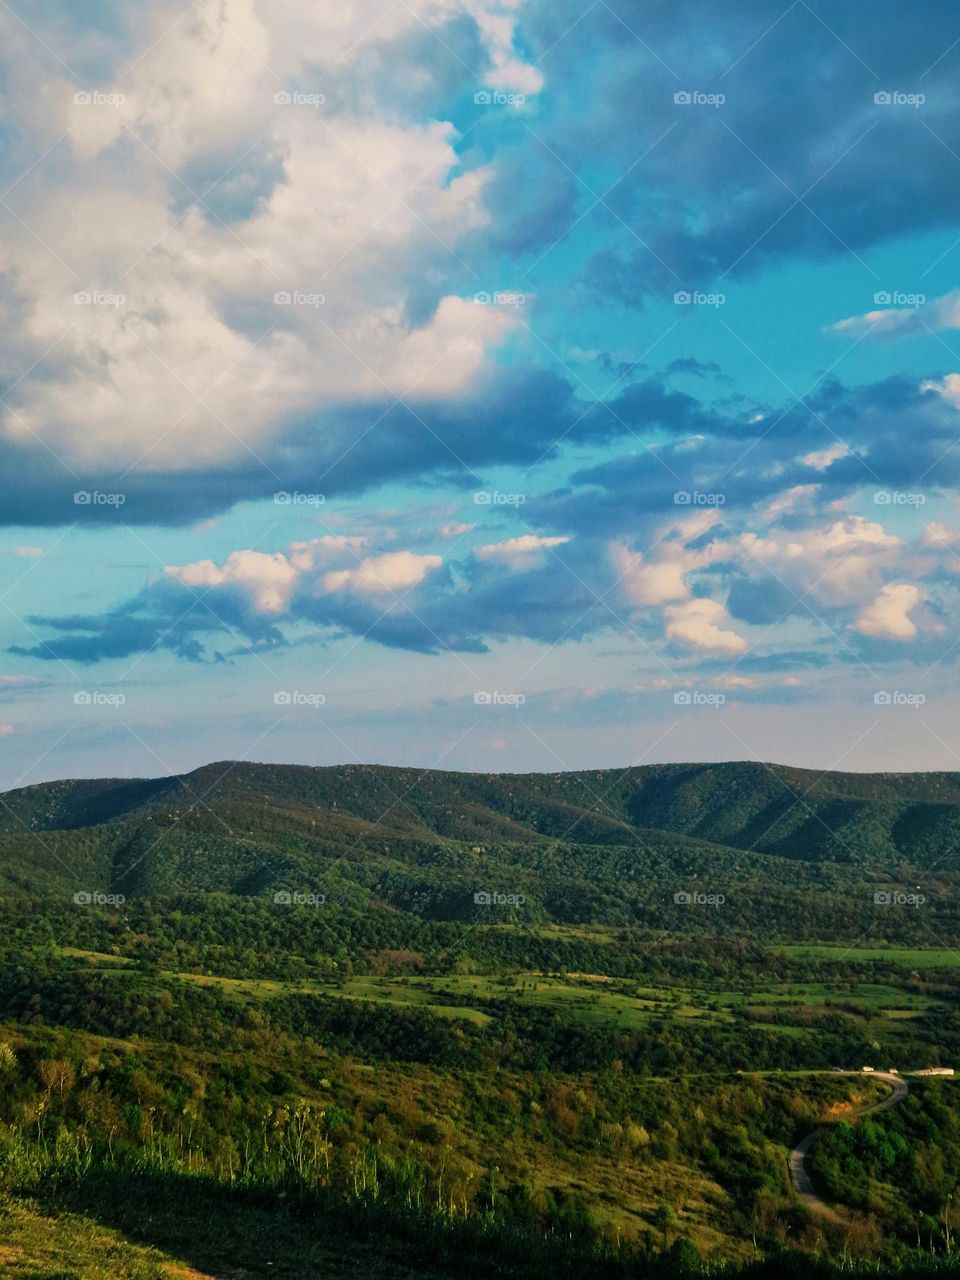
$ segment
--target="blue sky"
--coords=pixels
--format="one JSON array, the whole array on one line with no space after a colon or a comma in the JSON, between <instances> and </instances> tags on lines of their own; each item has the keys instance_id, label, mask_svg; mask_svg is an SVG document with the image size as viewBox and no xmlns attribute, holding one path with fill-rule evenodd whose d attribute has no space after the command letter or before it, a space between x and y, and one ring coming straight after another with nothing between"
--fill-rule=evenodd
<instances>
[{"instance_id":1,"label":"blue sky","mask_svg":"<svg viewBox=\"0 0 960 1280\"><path fill-rule=\"evenodd\" d=\"M14 2L0 13L0 484L0 785L90 774L162 774L229 757L323 763L358 760L486 770L575 768L682 759L760 758L826 768L958 768L960 385L959 14L932 1L920 21L902 5L634 0L317 0L212 0L124 5Z\"/></svg>"}]
</instances>

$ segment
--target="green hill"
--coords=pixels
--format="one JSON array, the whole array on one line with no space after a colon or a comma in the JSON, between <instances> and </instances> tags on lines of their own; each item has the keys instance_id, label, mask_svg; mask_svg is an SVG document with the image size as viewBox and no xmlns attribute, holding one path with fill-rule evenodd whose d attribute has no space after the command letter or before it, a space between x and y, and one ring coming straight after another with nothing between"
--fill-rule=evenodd
<instances>
[{"instance_id":1,"label":"green hill","mask_svg":"<svg viewBox=\"0 0 960 1280\"><path fill-rule=\"evenodd\" d=\"M22 788L0 797L0 890L11 893L68 895L93 890L143 898L185 893L271 894L281 889L311 890L360 908L373 900L431 919L472 919L480 890L523 896L528 920L656 925L674 910L674 893L695 890L724 894L738 912L714 913L709 928L763 929L775 918L780 936L843 936L867 922L874 890L914 882L936 867L927 895L932 911L949 914L951 880L960 870L960 774L825 774L756 763L665 765L554 774L475 774L355 765L320 768L227 762L160 779L63 781ZM801 923L807 918L823 922L818 934Z\"/></svg>"}]
</instances>

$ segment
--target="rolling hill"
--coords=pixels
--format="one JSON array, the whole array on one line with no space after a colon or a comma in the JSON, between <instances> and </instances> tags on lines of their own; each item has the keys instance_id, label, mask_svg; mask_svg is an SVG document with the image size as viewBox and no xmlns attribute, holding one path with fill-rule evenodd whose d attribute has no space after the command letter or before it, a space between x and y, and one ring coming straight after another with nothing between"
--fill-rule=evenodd
<instances>
[{"instance_id":1,"label":"rolling hill","mask_svg":"<svg viewBox=\"0 0 960 1280\"><path fill-rule=\"evenodd\" d=\"M946 911L947 884L960 870L960 774L872 775L815 772L749 762L663 765L553 774L476 774L355 765L319 768L223 762L182 775L146 780L106 779L44 783L0 795L0 889L7 893L72 894L82 888L142 897L189 893L268 894L282 888L313 888L358 908L373 899L430 918L470 919L475 890L492 890L526 897L529 919L649 924L676 892L699 887L741 896L740 928L760 923L758 915L790 916L794 902L844 916L844 929L862 918L874 888L917 880L934 868L927 892L936 910Z\"/></svg>"}]
</instances>

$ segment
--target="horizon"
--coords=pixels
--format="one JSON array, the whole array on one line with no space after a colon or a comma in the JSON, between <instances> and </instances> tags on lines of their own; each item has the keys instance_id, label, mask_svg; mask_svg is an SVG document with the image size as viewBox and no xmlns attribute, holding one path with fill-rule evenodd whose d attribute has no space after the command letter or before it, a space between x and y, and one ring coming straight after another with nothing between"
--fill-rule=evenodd
<instances>
[{"instance_id":1,"label":"horizon","mask_svg":"<svg viewBox=\"0 0 960 1280\"><path fill-rule=\"evenodd\" d=\"M826 769L788 764L782 761L735 758L708 760L683 759L650 761L639 764L613 765L571 769L537 770L506 770L460 769L378 761L347 760L317 765L293 761L253 760L242 758L223 758L202 763L191 768L170 773L91 775L86 774L60 775L0 790L0 795L14 791L66 782L145 782L188 777L196 773L222 766L230 768L238 766L319 770L359 769L385 769L448 775L504 777L557 776L591 773L615 773L624 776L636 770L675 767L701 769L720 766L741 765L770 770L788 769L794 772L815 774L819 779L830 776L895 777L919 777L933 775L960 776L960 769L872 770L844 769Z\"/></svg>"}]
</instances>

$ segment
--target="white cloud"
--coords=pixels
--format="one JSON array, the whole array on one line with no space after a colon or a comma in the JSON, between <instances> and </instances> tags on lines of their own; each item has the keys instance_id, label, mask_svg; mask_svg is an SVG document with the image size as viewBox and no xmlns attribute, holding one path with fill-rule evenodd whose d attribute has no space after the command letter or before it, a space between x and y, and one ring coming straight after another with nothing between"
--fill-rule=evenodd
<instances>
[{"instance_id":1,"label":"white cloud","mask_svg":"<svg viewBox=\"0 0 960 1280\"><path fill-rule=\"evenodd\" d=\"M810 605L833 608L860 604L868 593L877 592L904 548L899 539L885 531L882 525L858 515L848 515L823 527L813 526L785 531L772 528L764 538L752 533L742 534L725 552L729 555L739 548L743 567L753 574L762 567Z\"/></svg>"},{"instance_id":2,"label":"white cloud","mask_svg":"<svg viewBox=\"0 0 960 1280\"><path fill-rule=\"evenodd\" d=\"M921 391L932 391L937 393L954 408L960 408L960 373L950 373L940 380L927 380L921 384Z\"/></svg>"},{"instance_id":3,"label":"white cloud","mask_svg":"<svg viewBox=\"0 0 960 1280\"><path fill-rule=\"evenodd\" d=\"M810 452L800 458L803 463L818 470L825 470L835 461L850 455L851 451L848 445L843 442L839 442L822 450Z\"/></svg>"},{"instance_id":4,"label":"white cloud","mask_svg":"<svg viewBox=\"0 0 960 1280\"><path fill-rule=\"evenodd\" d=\"M431 570L443 564L442 557L435 555L421 555L405 550L385 554L363 560L356 569L347 569L327 572L323 578L323 589L330 592L345 590L359 594L371 594L400 591L412 587L422 581Z\"/></svg>"},{"instance_id":5,"label":"white cloud","mask_svg":"<svg viewBox=\"0 0 960 1280\"><path fill-rule=\"evenodd\" d=\"M857 336L871 334L876 337L891 336L914 330L917 326L917 319L914 311L905 309L882 308L869 311L860 315L849 317L826 327L827 332Z\"/></svg>"},{"instance_id":6,"label":"white cloud","mask_svg":"<svg viewBox=\"0 0 960 1280\"><path fill-rule=\"evenodd\" d=\"M475 549L474 553L478 559L497 561L508 564L515 568L533 567L542 562L542 557L534 553L570 542L570 538L562 536L544 537L529 534L512 538L499 543L487 544Z\"/></svg>"},{"instance_id":7,"label":"white cloud","mask_svg":"<svg viewBox=\"0 0 960 1280\"><path fill-rule=\"evenodd\" d=\"M748 647L747 641L732 630L724 630L719 624L728 620L727 612L720 602L706 598L699 598L677 605L668 606L665 610L667 621L666 633L668 638L688 647L706 651L730 654L743 653Z\"/></svg>"},{"instance_id":8,"label":"white cloud","mask_svg":"<svg viewBox=\"0 0 960 1280\"><path fill-rule=\"evenodd\" d=\"M818 552L841 552L856 547L878 547L891 549L900 545L900 540L893 535L887 534L882 525L858 515L851 515L833 523L827 530L809 535L804 539L805 548L809 551Z\"/></svg>"},{"instance_id":9,"label":"white cloud","mask_svg":"<svg viewBox=\"0 0 960 1280\"><path fill-rule=\"evenodd\" d=\"M819 485L810 484L794 486L784 491L768 503L763 513L766 519L772 520L786 513L790 513L802 508L812 510L814 502L819 491ZM814 465L810 460L815 457L821 458L826 455L808 455L801 460L810 465Z\"/></svg>"},{"instance_id":10,"label":"white cloud","mask_svg":"<svg viewBox=\"0 0 960 1280\"><path fill-rule=\"evenodd\" d=\"M14 554L19 557L23 558L34 559L41 557L44 553L44 548L36 546L22 545L13 548Z\"/></svg>"},{"instance_id":11,"label":"white cloud","mask_svg":"<svg viewBox=\"0 0 960 1280\"><path fill-rule=\"evenodd\" d=\"M222 567L207 559L180 567L172 566L165 567L165 573L189 587L204 588L234 586L249 596L255 609L261 613L280 614L285 611L298 576L297 570L285 554L279 553L268 554L251 550L231 552Z\"/></svg>"},{"instance_id":12,"label":"white cloud","mask_svg":"<svg viewBox=\"0 0 960 1280\"><path fill-rule=\"evenodd\" d=\"M251 454L309 413L314 437L323 431L323 413L345 402L397 396L420 402L464 393L519 322L506 308L474 306L443 284L457 266L461 241L484 223L487 168L464 169L452 125L441 121L411 124L389 120L377 104L375 80L343 106L276 105L276 90L310 80L309 59L351 65L371 28L380 40L433 27L461 12L475 17L497 79L533 87L540 74L513 59L514 15L506 0L414 0L408 5L319 3L305 6L286 0L200 0L185 20L158 2L143 7L119 105L74 103L75 86L35 61L39 47L12 40L7 58L31 61L37 85L26 96L61 105L27 119L34 156L56 143L58 196L52 200L39 165L17 188L17 216L7 229L0 267L13 282L24 316L8 359L25 375L0 418L0 429L9 439L45 443L71 464L194 469ZM218 177L229 169L228 180L263 187L247 208L218 212ZM323 302L275 306L274 294L323 296ZM121 296L118 303L76 304L76 292ZM0 38L14 21L0 13Z\"/></svg>"},{"instance_id":13,"label":"white cloud","mask_svg":"<svg viewBox=\"0 0 960 1280\"><path fill-rule=\"evenodd\" d=\"M646 559L642 554L631 551L623 544L615 544L610 548L611 559L625 596L630 603L638 607L653 606L684 599L690 594L684 575L695 563L695 559L672 544L663 548L660 559Z\"/></svg>"},{"instance_id":14,"label":"white cloud","mask_svg":"<svg viewBox=\"0 0 960 1280\"><path fill-rule=\"evenodd\" d=\"M0 738L5 738L12 735L15 731L14 726L11 722L5 721L0 721Z\"/></svg>"},{"instance_id":15,"label":"white cloud","mask_svg":"<svg viewBox=\"0 0 960 1280\"><path fill-rule=\"evenodd\" d=\"M167 566L164 571L168 578L201 592L212 589L233 589L258 614L280 618L288 614L295 595L299 594L315 598L340 592L363 596L403 591L420 583L430 571L443 565L442 557L434 555L421 555L405 550L370 556L363 556L364 539L355 537L327 535L319 539L294 543L285 551L267 553L251 550L234 551L220 566L208 559L181 566Z\"/></svg>"},{"instance_id":16,"label":"white cloud","mask_svg":"<svg viewBox=\"0 0 960 1280\"><path fill-rule=\"evenodd\" d=\"M960 540L960 530L951 528L942 522L933 521L926 525L921 536L921 545L925 548L941 548L953 546Z\"/></svg>"},{"instance_id":17,"label":"white cloud","mask_svg":"<svg viewBox=\"0 0 960 1280\"><path fill-rule=\"evenodd\" d=\"M909 616L910 612L921 600L921 592L915 585L905 583L886 585L873 602L862 610L854 626L855 630L866 636L901 641L911 640L917 633L917 626Z\"/></svg>"},{"instance_id":18,"label":"white cloud","mask_svg":"<svg viewBox=\"0 0 960 1280\"><path fill-rule=\"evenodd\" d=\"M874 338L892 337L916 333L950 330L960 328L960 290L954 290L928 302L921 294L905 295L899 303L892 293L884 305L863 314L847 318L827 327L828 332L858 336L869 334Z\"/></svg>"}]
</instances>

